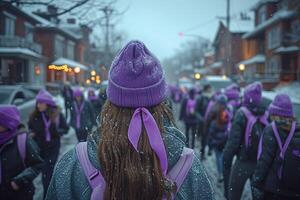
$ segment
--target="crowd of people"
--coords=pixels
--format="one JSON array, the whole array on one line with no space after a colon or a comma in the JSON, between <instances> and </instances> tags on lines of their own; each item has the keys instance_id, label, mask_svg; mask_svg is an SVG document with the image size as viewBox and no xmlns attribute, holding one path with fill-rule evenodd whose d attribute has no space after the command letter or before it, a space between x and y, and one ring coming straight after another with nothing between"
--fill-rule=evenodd
<instances>
[{"instance_id":1,"label":"crowd of people","mask_svg":"<svg viewBox=\"0 0 300 200\"><path fill-rule=\"evenodd\" d=\"M97 94L92 88L88 89L86 99L81 88L72 88L66 84L62 92L65 101L65 113L61 110L50 93L42 89L36 97L36 107L28 117L27 129L21 122L20 113L15 105L0 105L0 199L33 199L34 191L33 181L41 172L45 200L90 199L144 199L148 200L159 199L198 199L208 200L215 199L212 185L201 162L214 152L219 183L224 183L224 195L227 200L240 200L247 179L251 181L252 196L254 200L293 199L300 199L300 127L294 115L291 100L287 95L278 94L269 106L262 99L262 84L258 82L247 85L242 93L238 85L234 84L215 92L209 84L188 90L173 86L167 87L162 67L157 59L141 41L131 41L118 53L111 66L107 89ZM68 133L70 127L74 128L79 143L58 161L61 136ZM185 124L185 135L178 129L176 123L177 117ZM180 107L179 117L174 115L173 108ZM195 153L196 149L200 150L200 160ZM196 145L198 138L200 145Z\"/></svg>"},{"instance_id":2,"label":"crowd of people","mask_svg":"<svg viewBox=\"0 0 300 200\"><path fill-rule=\"evenodd\" d=\"M206 151L204 150L208 149L208 155L215 151L216 168L218 173L218 181L224 183L224 195L226 199L233 200L237 200L241 199L246 181L250 179L252 195L253 200L271 199L300 199L300 189L299 185L300 167L300 125L293 112L293 106L291 100L288 95L282 94L278 94L269 106L267 102L262 96L262 84L258 81L245 87L242 94L238 85L233 84L219 91L212 92L210 85L204 85L202 90L198 91L196 87L189 90L174 86L169 87L171 99L180 106L180 115L179 119L185 124L186 145L192 148L195 148L195 137L198 138L200 143L201 160L206 160Z\"/></svg>"}]
</instances>

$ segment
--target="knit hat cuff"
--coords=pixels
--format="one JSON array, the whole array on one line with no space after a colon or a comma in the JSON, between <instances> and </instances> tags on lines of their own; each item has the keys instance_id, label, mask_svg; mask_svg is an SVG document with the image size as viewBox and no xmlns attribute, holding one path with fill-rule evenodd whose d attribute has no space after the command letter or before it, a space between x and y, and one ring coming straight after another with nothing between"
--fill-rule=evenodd
<instances>
[{"instance_id":1,"label":"knit hat cuff","mask_svg":"<svg viewBox=\"0 0 300 200\"><path fill-rule=\"evenodd\" d=\"M114 82L111 78L109 78L109 82L107 90L107 95L109 100L114 104L121 107L128 107L132 108L143 107L150 107L158 104L162 102L166 96L166 92L167 86L163 75L162 78L156 83L152 85L146 87L140 88L129 88L123 87Z\"/></svg>"},{"instance_id":2,"label":"knit hat cuff","mask_svg":"<svg viewBox=\"0 0 300 200\"><path fill-rule=\"evenodd\" d=\"M291 110L285 109L277 106L273 104L272 103L269 107L269 114L271 115L275 115L287 117L293 117L293 111Z\"/></svg>"}]
</instances>

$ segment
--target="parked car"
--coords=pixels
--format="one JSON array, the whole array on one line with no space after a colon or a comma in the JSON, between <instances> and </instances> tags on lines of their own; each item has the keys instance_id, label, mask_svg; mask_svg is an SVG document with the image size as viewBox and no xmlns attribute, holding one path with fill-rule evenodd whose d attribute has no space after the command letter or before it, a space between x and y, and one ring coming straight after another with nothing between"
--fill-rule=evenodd
<instances>
[{"instance_id":1,"label":"parked car","mask_svg":"<svg viewBox=\"0 0 300 200\"><path fill-rule=\"evenodd\" d=\"M300 100L299 100L291 95L290 93L289 95L292 101L294 114L297 119L297 121L299 121L300 123ZM263 100L269 105L273 100L278 93L279 92L269 91L263 91Z\"/></svg>"},{"instance_id":2,"label":"parked car","mask_svg":"<svg viewBox=\"0 0 300 200\"><path fill-rule=\"evenodd\" d=\"M20 111L21 117L21 121L26 124L27 123L29 114L34 110L35 106L35 93L19 85L1 85L0 88L0 104L7 104L16 105Z\"/></svg>"},{"instance_id":3,"label":"parked car","mask_svg":"<svg viewBox=\"0 0 300 200\"><path fill-rule=\"evenodd\" d=\"M200 78L200 83L202 86L208 84L210 84L214 92L215 91L219 91L223 89L232 84L233 84L233 81L229 78L225 76L206 76L201 79Z\"/></svg>"}]
</instances>

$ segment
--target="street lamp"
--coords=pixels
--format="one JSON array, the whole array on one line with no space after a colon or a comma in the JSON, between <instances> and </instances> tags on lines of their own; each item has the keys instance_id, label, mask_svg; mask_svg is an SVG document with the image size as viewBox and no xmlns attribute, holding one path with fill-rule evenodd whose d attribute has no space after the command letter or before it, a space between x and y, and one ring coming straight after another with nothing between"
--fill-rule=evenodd
<instances>
[{"instance_id":1,"label":"street lamp","mask_svg":"<svg viewBox=\"0 0 300 200\"><path fill-rule=\"evenodd\" d=\"M91 76L96 76L96 71L94 70L91 71Z\"/></svg>"},{"instance_id":2,"label":"street lamp","mask_svg":"<svg viewBox=\"0 0 300 200\"><path fill-rule=\"evenodd\" d=\"M75 67L74 71L75 73L79 73L80 72L80 68L79 67Z\"/></svg>"},{"instance_id":3,"label":"street lamp","mask_svg":"<svg viewBox=\"0 0 300 200\"><path fill-rule=\"evenodd\" d=\"M195 73L195 75L194 76L196 80L202 79L201 78L201 74L199 73Z\"/></svg>"},{"instance_id":4,"label":"street lamp","mask_svg":"<svg viewBox=\"0 0 300 200\"><path fill-rule=\"evenodd\" d=\"M245 69L245 65L244 64L240 64L239 66L239 70L242 71L246 70Z\"/></svg>"}]
</instances>

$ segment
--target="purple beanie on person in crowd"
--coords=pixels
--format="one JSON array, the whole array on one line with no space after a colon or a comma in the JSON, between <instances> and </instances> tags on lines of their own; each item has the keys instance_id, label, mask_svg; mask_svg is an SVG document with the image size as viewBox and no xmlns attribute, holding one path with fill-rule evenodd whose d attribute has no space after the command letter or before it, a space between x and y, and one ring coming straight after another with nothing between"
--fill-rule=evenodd
<instances>
[{"instance_id":1,"label":"purple beanie on person in crowd","mask_svg":"<svg viewBox=\"0 0 300 200\"><path fill-rule=\"evenodd\" d=\"M290 97L284 94L278 94L270 105L269 108L269 114L272 115L287 117L293 117L293 108L292 103Z\"/></svg>"},{"instance_id":2,"label":"purple beanie on person in crowd","mask_svg":"<svg viewBox=\"0 0 300 200\"><path fill-rule=\"evenodd\" d=\"M243 99L243 103L245 106L252 105L256 106L260 104L262 100L262 90L263 88L261 83L259 82L254 82L246 87L244 91Z\"/></svg>"},{"instance_id":3,"label":"purple beanie on person in crowd","mask_svg":"<svg viewBox=\"0 0 300 200\"><path fill-rule=\"evenodd\" d=\"M156 57L152 54L142 42L138 41L131 41L118 53L113 62L109 72L109 82L107 90L107 94L109 101L118 106L123 107L137 108L138 107L150 107L158 104L162 102L166 96L166 91L167 87L164 76L164 73L160 63Z\"/></svg>"},{"instance_id":4,"label":"purple beanie on person in crowd","mask_svg":"<svg viewBox=\"0 0 300 200\"><path fill-rule=\"evenodd\" d=\"M50 106L56 107L56 104L51 94L47 91L43 89L42 90L41 89L36 97L36 102L39 103L44 103Z\"/></svg>"},{"instance_id":5,"label":"purple beanie on person in crowd","mask_svg":"<svg viewBox=\"0 0 300 200\"><path fill-rule=\"evenodd\" d=\"M0 105L0 125L10 130L14 130L19 126L21 122L20 115L19 111L16 106L12 105Z\"/></svg>"},{"instance_id":6,"label":"purple beanie on person in crowd","mask_svg":"<svg viewBox=\"0 0 300 200\"><path fill-rule=\"evenodd\" d=\"M233 88L229 89L226 89L224 93L229 100L234 99L239 99L240 95L239 91L235 89L231 89Z\"/></svg>"},{"instance_id":7,"label":"purple beanie on person in crowd","mask_svg":"<svg viewBox=\"0 0 300 200\"><path fill-rule=\"evenodd\" d=\"M74 97L78 97L83 96L83 94L82 90L78 87L74 89L73 94Z\"/></svg>"}]
</instances>

